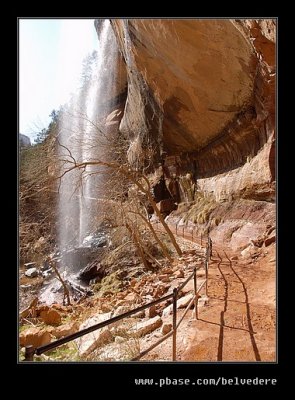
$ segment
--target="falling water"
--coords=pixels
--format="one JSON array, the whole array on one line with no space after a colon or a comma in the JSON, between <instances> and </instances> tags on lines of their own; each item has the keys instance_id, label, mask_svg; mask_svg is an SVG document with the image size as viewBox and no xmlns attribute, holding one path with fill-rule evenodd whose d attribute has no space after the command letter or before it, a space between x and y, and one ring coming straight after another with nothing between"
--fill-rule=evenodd
<instances>
[{"instance_id":1,"label":"falling water","mask_svg":"<svg viewBox=\"0 0 295 400\"><path fill-rule=\"evenodd\" d=\"M62 162L61 171L64 172L73 167L73 163L91 162L101 159L104 153L104 145L107 139L102 132L105 117L112 111L110 99L114 89L117 62L116 58L118 53L115 37L109 21L105 20L101 25L97 52L89 56L84 65L82 86L78 93L72 96L71 101L63 108L59 142L63 146L59 146L59 155ZM97 173L97 166L87 166L83 169L75 169L65 174L61 180L59 191L59 247L62 252L71 249L83 246L88 235L94 232L96 228L96 218L99 203L98 199L102 195L104 180L102 175ZM76 261L67 259L67 265L74 265Z\"/></svg>"}]
</instances>

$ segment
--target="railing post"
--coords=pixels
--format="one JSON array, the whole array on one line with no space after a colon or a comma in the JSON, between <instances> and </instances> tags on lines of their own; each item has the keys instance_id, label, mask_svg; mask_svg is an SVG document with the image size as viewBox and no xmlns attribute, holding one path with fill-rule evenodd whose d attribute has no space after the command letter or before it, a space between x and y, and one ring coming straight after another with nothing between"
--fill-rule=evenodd
<instances>
[{"instance_id":1,"label":"railing post","mask_svg":"<svg viewBox=\"0 0 295 400\"><path fill-rule=\"evenodd\" d=\"M178 292L177 288L174 288L173 291L173 361L176 361L176 339L177 327L176 329L177 321L177 298Z\"/></svg>"},{"instance_id":2,"label":"railing post","mask_svg":"<svg viewBox=\"0 0 295 400\"><path fill-rule=\"evenodd\" d=\"M197 284L197 271L195 266L194 271L194 288L195 304L195 317L197 321L198 318L198 301Z\"/></svg>"},{"instance_id":3,"label":"railing post","mask_svg":"<svg viewBox=\"0 0 295 400\"><path fill-rule=\"evenodd\" d=\"M201 247L202 245L202 231L201 233Z\"/></svg>"},{"instance_id":4,"label":"railing post","mask_svg":"<svg viewBox=\"0 0 295 400\"><path fill-rule=\"evenodd\" d=\"M183 226L182 235L184 239L184 224Z\"/></svg>"},{"instance_id":5,"label":"railing post","mask_svg":"<svg viewBox=\"0 0 295 400\"><path fill-rule=\"evenodd\" d=\"M205 280L206 278L205 285L205 294L207 298L208 296L208 271L209 255L209 247L207 244L206 256L205 273Z\"/></svg>"},{"instance_id":6,"label":"railing post","mask_svg":"<svg viewBox=\"0 0 295 400\"><path fill-rule=\"evenodd\" d=\"M176 222L175 226L176 224L175 232L177 236L177 228L178 224Z\"/></svg>"},{"instance_id":7,"label":"railing post","mask_svg":"<svg viewBox=\"0 0 295 400\"><path fill-rule=\"evenodd\" d=\"M35 348L31 345L29 345L25 347L25 361L32 361L34 360Z\"/></svg>"},{"instance_id":8,"label":"railing post","mask_svg":"<svg viewBox=\"0 0 295 400\"><path fill-rule=\"evenodd\" d=\"M194 229L192 227L192 233L191 238L192 236L192 240L193 242L193 237Z\"/></svg>"}]
</instances>

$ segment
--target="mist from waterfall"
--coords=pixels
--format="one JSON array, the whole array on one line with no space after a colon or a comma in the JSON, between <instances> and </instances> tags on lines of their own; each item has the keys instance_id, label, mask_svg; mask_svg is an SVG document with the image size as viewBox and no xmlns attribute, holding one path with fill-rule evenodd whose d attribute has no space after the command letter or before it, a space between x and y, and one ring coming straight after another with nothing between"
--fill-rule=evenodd
<instances>
[{"instance_id":1,"label":"mist from waterfall","mask_svg":"<svg viewBox=\"0 0 295 400\"><path fill-rule=\"evenodd\" d=\"M81 87L77 93L73 95L68 103L63 107L61 121L59 139L59 157L61 161L61 174L73 167L74 163L93 162L102 158L105 152L104 147L107 141L104 125L106 116L112 111L111 96L115 82L118 52L116 41L112 28L108 20L104 20L101 24L98 47L97 51L88 56L84 63L83 67ZM99 174L99 168L95 166L86 166L86 168L74 169L64 174L61 180L59 191L58 223L59 227L59 248L62 253L70 248L81 247L86 238L97 229L97 216L99 212L99 198L103 195L104 178L103 174ZM75 260L66 259L68 264L74 264Z\"/></svg>"}]
</instances>

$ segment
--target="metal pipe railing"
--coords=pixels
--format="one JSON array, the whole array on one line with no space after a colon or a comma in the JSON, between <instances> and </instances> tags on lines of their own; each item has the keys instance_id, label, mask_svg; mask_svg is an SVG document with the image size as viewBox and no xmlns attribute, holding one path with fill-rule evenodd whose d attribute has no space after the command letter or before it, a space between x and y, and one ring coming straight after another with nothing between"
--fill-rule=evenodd
<instances>
[{"instance_id":1,"label":"metal pipe railing","mask_svg":"<svg viewBox=\"0 0 295 400\"><path fill-rule=\"evenodd\" d=\"M175 361L176 361L176 345L177 323L177 302L178 290L179 289L175 288L173 290L173 342L172 347L173 345L172 354L172 360Z\"/></svg>"},{"instance_id":2,"label":"metal pipe railing","mask_svg":"<svg viewBox=\"0 0 295 400\"><path fill-rule=\"evenodd\" d=\"M78 338L94 331L102 328L118 321L122 319L130 316L136 313L144 310L173 297L173 293L172 293L158 299L154 301L127 312L119 315L110 319L81 330L77 332L55 341L46 345L41 346L35 349L35 354L40 355L61 345ZM30 354L32 351L30 349Z\"/></svg>"},{"instance_id":3,"label":"metal pipe railing","mask_svg":"<svg viewBox=\"0 0 295 400\"><path fill-rule=\"evenodd\" d=\"M212 241L208 235L208 242L206 248L206 256L204 261L205 273L205 279L198 289L197 286L197 272L202 266L195 267L192 273L178 288L174 288L173 292L158 299L112 318L64 337L46 345L35 348L32 346L26 346L25 351L25 361L33 361L34 354L40 355L46 352L78 338L116 322L122 319L144 310L169 299L173 297L173 330L162 338L155 344L135 358L134 360L140 358L172 335L173 335L172 356L173 361L176 361L176 347L177 329L182 321L187 312L193 303L195 303L195 318L198 319L198 293L205 284L205 292L208 297L208 267L210 255L212 254ZM180 292L193 277L194 281L194 296L185 310L184 314L177 324L177 298Z\"/></svg>"}]
</instances>

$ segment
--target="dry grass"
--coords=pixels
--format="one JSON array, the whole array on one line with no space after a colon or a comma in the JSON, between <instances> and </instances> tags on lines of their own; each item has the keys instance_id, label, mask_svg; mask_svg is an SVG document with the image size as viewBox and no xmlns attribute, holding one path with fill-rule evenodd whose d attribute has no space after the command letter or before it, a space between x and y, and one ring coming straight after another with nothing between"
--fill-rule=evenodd
<instances>
[{"instance_id":1,"label":"dry grass","mask_svg":"<svg viewBox=\"0 0 295 400\"><path fill-rule=\"evenodd\" d=\"M217 202L216 202L214 197L200 192L198 192L195 197L195 201L194 202L188 211L185 217L185 222L190 221L197 224L204 224L208 222L210 218L210 216L213 211L217 206ZM215 224L217 222L219 223L216 218Z\"/></svg>"}]
</instances>

